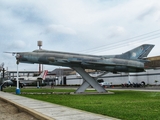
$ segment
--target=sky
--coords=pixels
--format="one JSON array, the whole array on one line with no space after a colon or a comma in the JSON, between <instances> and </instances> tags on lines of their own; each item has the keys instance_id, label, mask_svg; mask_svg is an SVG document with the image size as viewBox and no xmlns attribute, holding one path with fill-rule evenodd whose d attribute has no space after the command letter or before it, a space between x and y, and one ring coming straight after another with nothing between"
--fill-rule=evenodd
<instances>
[{"instance_id":1,"label":"sky","mask_svg":"<svg viewBox=\"0 0 160 120\"><path fill-rule=\"evenodd\" d=\"M30 52L38 48L37 41L42 41L42 49L58 51L73 52L78 53L98 55L103 55L120 54L136 47L142 44L154 44L155 46L149 55L150 56L155 56L160 55L160 39L160 0L11 0L0 0L0 63L4 62L4 68L11 70L17 70L16 60L12 54L7 54L3 52ZM31 64L19 63L19 70L27 70L25 71L34 70L38 70L38 64ZM62 66L43 65L43 69L53 70Z\"/></svg>"}]
</instances>

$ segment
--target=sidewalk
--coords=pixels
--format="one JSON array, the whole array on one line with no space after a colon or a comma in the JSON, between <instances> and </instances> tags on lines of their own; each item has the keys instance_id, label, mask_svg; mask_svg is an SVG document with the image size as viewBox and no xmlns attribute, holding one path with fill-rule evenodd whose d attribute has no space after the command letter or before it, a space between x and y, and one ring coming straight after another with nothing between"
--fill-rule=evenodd
<instances>
[{"instance_id":1,"label":"sidewalk","mask_svg":"<svg viewBox=\"0 0 160 120\"><path fill-rule=\"evenodd\" d=\"M80 110L67 107L55 104L50 103L37 100L36 100L29 98L24 97L17 95L12 94L0 91L0 99L1 99L16 106L17 107L22 111L26 112L32 115L38 119L43 120L118 120L118 119L101 115L88 112L87 112Z\"/></svg>"}]
</instances>

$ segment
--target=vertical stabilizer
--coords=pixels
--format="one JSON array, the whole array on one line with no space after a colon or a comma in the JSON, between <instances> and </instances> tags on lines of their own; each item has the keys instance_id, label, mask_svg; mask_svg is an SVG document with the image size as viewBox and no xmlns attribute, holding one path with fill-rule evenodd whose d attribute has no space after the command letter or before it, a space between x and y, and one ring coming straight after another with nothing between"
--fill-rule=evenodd
<instances>
[{"instance_id":1,"label":"vertical stabilizer","mask_svg":"<svg viewBox=\"0 0 160 120\"><path fill-rule=\"evenodd\" d=\"M140 46L133 49L118 56L117 55L118 58L129 59L141 59L148 56L148 55L154 46L155 45L148 44L144 44Z\"/></svg>"},{"instance_id":2,"label":"vertical stabilizer","mask_svg":"<svg viewBox=\"0 0 160 120\"><path fill-rule=\"evenodd\" d=\"M44 70L38 77L38 78L42 78L42 80L45 80L45 78L48 72L48 70Z\"/></svg>"}]
</instances>

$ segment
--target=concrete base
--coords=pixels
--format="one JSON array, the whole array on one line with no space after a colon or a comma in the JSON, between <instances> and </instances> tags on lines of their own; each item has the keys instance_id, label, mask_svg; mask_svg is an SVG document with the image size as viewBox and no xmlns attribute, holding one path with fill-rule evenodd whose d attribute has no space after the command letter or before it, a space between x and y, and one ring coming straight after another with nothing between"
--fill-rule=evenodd
<instances>
[{"instance_id":1,"label":"concrete base","mask_svg":"<svg viewBox=\"0 0 160 120\"><path fill-rule=\"evenodd\" d=\"M74 92L69 93L73 95L79 94L80 96L81 94L84 95L102 95L100 94L109 95L114 94L116 93L112 92L106 91L108 92L82 92L80 93Z\"/></svg>"},{"instance_id":2,"label":"concrete base","mask_svg":"<svg viewBox=\"0 0 160 120\"><path fill-rule=\"evenodd\" d=\"M20 94L20 89L16 89L16 94Z\"/></svg>"}]
</instances>

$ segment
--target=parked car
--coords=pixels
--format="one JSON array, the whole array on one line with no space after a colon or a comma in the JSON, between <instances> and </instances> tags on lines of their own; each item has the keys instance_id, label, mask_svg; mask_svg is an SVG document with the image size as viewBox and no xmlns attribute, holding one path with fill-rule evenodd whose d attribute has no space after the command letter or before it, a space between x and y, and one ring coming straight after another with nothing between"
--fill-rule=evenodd
<instances>
[{"instance_id":1,"label":"parked car","mask_svg":"<svg viewBox=\"0 0 160 120\"><path fill-rule=\"evenodd\" d=\"M110 84L107 82L102 82L98 84L102 85L100 86L106 87L110 87Z\"/></svg>"}]
</instances>

